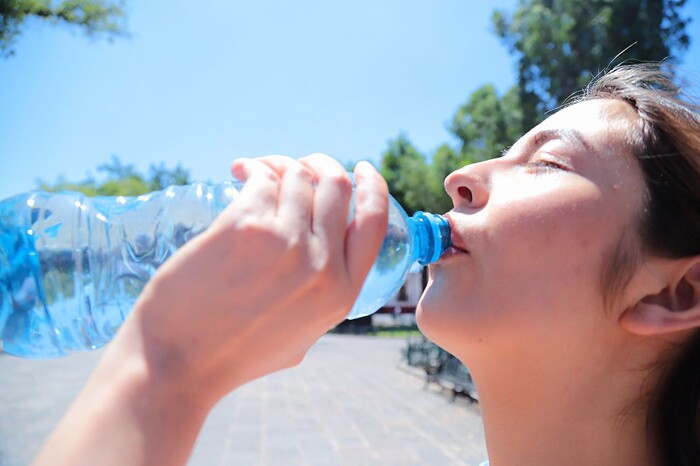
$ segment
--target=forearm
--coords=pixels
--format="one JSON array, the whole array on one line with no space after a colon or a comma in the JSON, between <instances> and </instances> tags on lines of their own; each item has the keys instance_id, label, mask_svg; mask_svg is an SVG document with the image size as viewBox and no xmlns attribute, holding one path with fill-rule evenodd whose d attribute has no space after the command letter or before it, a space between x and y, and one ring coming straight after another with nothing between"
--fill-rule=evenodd
<instances>
[{"instance_id":1,"label":"forearm","mask_svg":"<svg viewBox=\"0 0 700 466\"><path fill-rule=\"evenodd\" d=\"M93 375L51 436L34 462L36 466L51 465L140 465L165 464L172 465L185 464L210 407L207 403L199 403L170 386L167 381L158 378L142 359L137 351L125 351L115 347L113 351L108 351Z\"/></svg>"}]
</instances>

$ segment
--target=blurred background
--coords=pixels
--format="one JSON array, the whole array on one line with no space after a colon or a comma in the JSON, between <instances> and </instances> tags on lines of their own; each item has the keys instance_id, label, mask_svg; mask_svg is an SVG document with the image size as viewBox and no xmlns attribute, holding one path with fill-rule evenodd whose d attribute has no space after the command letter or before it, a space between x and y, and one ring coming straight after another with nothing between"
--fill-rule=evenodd
<instances>
[{"instance_id":1,"label":"blurred background","mask_svg":"<svg viewBox=\"0 0 700 466\"><path fill-rule=\"evenodd\" d=\"M444 212L452 206L442 187L445 175L466 164L497 156L602 71L622 62L664 61L673 69L679 84L700 82L700 0L470 0L238 1L0 0L0 199L29 190L77 190L90 195L134 195L192 181L218 182L230 179L229 168L232 159L278 153L298 157L315 152L330 153L350 169L358 160L369 160L382 170L393 195L409 211ZM256 381L228 396L209 417L191 459L191 465L232 464L478 464L486 455L476 389L466 366L423 337L415 326L415 307L425 284L425 272L415 267L400 292L376 315L342 324L316 344L301 367ZM29 361L0 355L0 466L27 465L99 360L99 350L50 361ZM461 399L466 409L453 409Z\"/></svg>"},{"instance_id":2,"label":"blurred background","mask_svg":"<svg viewBox=\"0 0 700 466\"><path fill-rule=\"evenodd\" d=\"M451 205L442 191L443 176L463 164L495 156L600 71L622 61L664 60L677 66L679 79L700 80L700 0L500 0L488 2L457 0L426 2L413 0L297 1L265 0L253 2L221 1L0 0L0 198L34 189L78 189L90 194L136 194L194 180L216 182L228 179L230 162L236 158L280 153L297 157L314 152L326 152L350 168L357 160L369 160L382 169L393 193L408 210L446 211Z\"/></svg>"}]
</instances>

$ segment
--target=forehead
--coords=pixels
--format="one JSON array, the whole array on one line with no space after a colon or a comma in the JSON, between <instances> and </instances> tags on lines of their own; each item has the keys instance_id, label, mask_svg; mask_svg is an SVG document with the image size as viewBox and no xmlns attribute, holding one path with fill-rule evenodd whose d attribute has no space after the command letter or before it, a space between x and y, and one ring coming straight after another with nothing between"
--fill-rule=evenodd
<instances>
[{"instance_id":1,"label":"forehead","mask_svg":"<svg viewBox=\"0 0 700 466\"><path fill-rule=\"evenodd\" d=\"M567 129L574 130L579 134L596 149L614 148L627 152L631 152L632 143L639 126L639 117L634 109L628 104L619 100L611 99L595 99L577 103L565 108L551 116L540 125L539 129ZM610 150L603 150L603 154Z\"/></svg>"}]
</instances>

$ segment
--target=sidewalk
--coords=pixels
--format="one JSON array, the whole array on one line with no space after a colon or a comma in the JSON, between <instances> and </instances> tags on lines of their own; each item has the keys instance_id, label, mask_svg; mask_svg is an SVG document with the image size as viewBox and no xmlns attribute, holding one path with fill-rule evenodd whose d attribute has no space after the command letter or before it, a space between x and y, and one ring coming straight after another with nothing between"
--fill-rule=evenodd
<instances>
[{"instance_id":1,"label":"sidewalk","mask_svg":"<svg viewBox=\"0 0 700 466\"><path fill-rule=\"evenodd\" d=\"M207 419L189 464L193 466L234 465L477 465L486 457L478 407L461 401L453 402L435 387L426 390L422 379L401 368L401 350L406 342L401 339L329 335L315 345L300 366L248 384L221 401ZM99 356L95 353L81 353L61 360L47 361L25 361L0 354L0 466L16 466L27 464L86 378Z\"/></svg>"}]
</instances>

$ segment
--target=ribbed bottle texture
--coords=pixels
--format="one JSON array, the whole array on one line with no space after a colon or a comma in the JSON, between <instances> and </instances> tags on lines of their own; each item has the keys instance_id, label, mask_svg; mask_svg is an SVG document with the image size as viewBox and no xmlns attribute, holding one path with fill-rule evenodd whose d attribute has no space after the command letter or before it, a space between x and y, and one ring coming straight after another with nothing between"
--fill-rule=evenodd
<instances>
[{"instance_id":1,"label":"ribbed bottle texture","mask_svg":"<svg viewBox=\"0 0 700 466\"><path fill-rule=\"evenodd\" d=\"M0 202L0 337L6 352L23 357L55 357L79 350L97 348L110 341L130 311L144 286L160 265L189 240L203 231L226 206L235 199L242 185L235 181L212 186L203 184L179 186L137 197L101 197L89 198L77 193L26 193ZM410 219L392 197L388 232L378 257L348 318L356 318L374 313L398 291L414 261L426 264L436 260L449 245L449 228L444 217L420 212Z\"/></svg>"}]
</instances>

